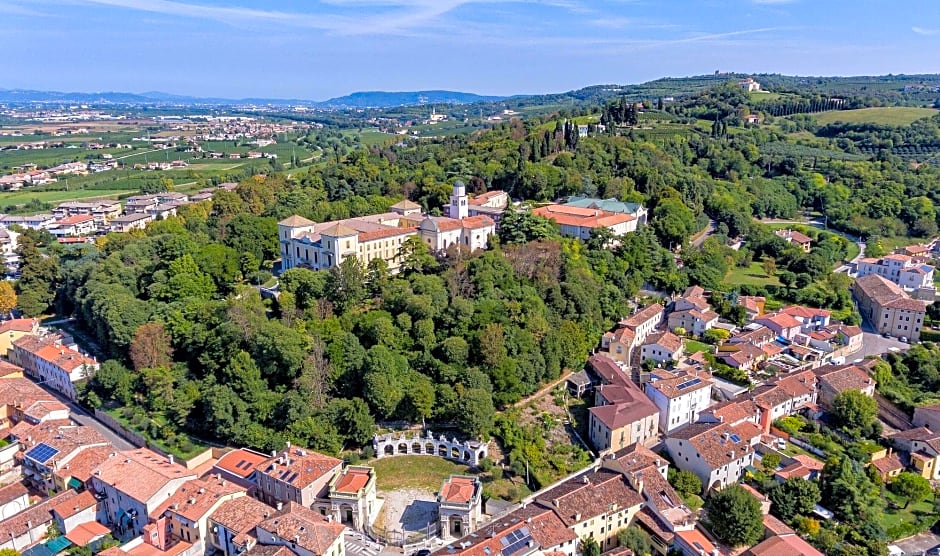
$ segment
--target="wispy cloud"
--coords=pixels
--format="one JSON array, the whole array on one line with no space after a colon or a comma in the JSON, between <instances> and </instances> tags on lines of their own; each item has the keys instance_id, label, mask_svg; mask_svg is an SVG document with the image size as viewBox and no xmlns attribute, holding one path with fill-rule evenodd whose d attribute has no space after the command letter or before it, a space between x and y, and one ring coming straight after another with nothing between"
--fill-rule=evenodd
<instances>
[{"instance_id":1,"label":"wispy cloud","mask_svg":"<svg viewBox=\"0 0 940 556\"><path fill-rule=\"evenodd\" d=\"M334 7L329 13L295 12L237 6L217 6L174 0L76 0L81 4L125 9L158 14L207 20L238 26L265 24L273 24L297 28L314 29L343 35L396 34L408 34L410 29L433 22L442 16L464 5L484 2L487 0L322 0L317 4ZM361 14L361 8L378 8L365 15ZM355 10L359 13L346 13Z\"/></svg>"},{"instance_id":2,"label":"wispy cloud","mask_svg":"<svg viewBox=\"0 0 940 556\"><path fill-rule=\"evenodd\" d=\"M934 36L940 34L940 29L923 28L923 27L914 26L910 29L916 34L926 36Z\"/></svg>"},{"instance_id":3,"label":"wispy cloud","mask_svg":"<svg viewBox=\"0 0 940 556\"><path fill-rule=\"evenodd\" d=\"M777 5L794 3L799 0L752 0L752 2L756 4L767 5Z\"/></svg>"}]
</instances>

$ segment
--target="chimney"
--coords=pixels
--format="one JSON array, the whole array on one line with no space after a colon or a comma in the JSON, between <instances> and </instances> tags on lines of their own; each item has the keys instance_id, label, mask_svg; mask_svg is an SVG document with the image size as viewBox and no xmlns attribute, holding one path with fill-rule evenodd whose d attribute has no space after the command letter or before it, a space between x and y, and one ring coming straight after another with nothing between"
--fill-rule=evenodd
<instances>
[{"instance_id":1,"label":"chimney","mask_svg":"<svg viewBox=\"0 0 940 556\"><path fill-rule=\"evenodd\" d=\"M283 503L279 501L276 504L276 508L279 512L280 511L283 509Z\"/></svg>"},{"instance_id":2,"label":"chimney","mask_svg":"<svg viewBox=\"0 0 940 556\"><path fill-rule=\"evenodd\" d=\"M582 483L585 484L589 484L590 482L590 481L587 475L583 475L585 476L582 476Z\"/></svg>"},{"instance_id":3,"label":"chimney","mask_svg":"<svg viewBox=\"0 0 940 556\"><path fill-rule=\"evenodd\" d=\"M173 455L171 454L169 455L168 456L168 461L170 465L173 465L175 463L175 459Z\"/></svg>"}]
</instances>

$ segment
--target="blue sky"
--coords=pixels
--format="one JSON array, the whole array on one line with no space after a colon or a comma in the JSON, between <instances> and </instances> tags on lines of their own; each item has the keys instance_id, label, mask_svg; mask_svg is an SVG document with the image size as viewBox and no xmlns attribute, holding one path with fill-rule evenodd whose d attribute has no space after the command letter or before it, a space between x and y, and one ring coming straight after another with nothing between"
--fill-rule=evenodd
<instances>
[{"instance_id":1,"label":"blue sky","mask_svg":"<svg viewBox=\"0 0 940 556\"><path fill-rule=\"evenodd\" d=\"M324 99L360 90L448 89L489 94L560 92L593 84L636 83L660 77L704 74L717 70L815 75L846 75L900 73L940 73L940 9L935 0L283 0L0 0L0 87L76 91L157 91L204 96Z\"/></svg>"}]
</instances>

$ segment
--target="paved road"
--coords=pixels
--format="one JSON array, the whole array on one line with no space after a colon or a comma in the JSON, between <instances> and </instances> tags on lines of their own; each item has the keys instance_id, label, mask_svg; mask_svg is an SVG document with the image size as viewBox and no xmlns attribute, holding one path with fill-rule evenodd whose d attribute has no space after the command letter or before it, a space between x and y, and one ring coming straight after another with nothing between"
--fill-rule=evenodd
<instances>
[{"instance_id":1,"label":"paved road","mask_svg":"<svg viewBox=\"0 0 940 556\"><path fill-rule=\"evenodd\" d=\"M63 397L57 392L46 387L40 383L39 386L43 388L47 393L54 396L68 407L70 411L70 418L75 422L83 426L88 426L94 428L99 432L119 450L130 450L138 447L118 435L103 423L97 419L75 403Z\"/></svg>"},{"instance_id":2,"label":"paved road","mask_svg":"<svg viewBox=\"0 0 940 556\"><path fill-rule=\"evenodd\" d=\"M376 556L381 553L383 549L383 545L371 541L361 533L348 528L344 531L344 540L346 553L352 556Z\"/></svg>"},{"instance_id":3,"label":"paved road","mask_svg":"<svg viewBox=\"0 0 940 556\"><path fill-rule=\"evenodd\" d=\"M717 227L716 225L716 221L710 219L705 229L697 233L692 239L690 243L694 246L698 247L702 245L707 238L715 233Z\"/></svg>"},{"instance_id":4,"label":"paved road","mask_svg":"<svg viewBox=\"0 0 940 556\"><path fill-rule=\"evenodd\" d=\"M806 220L767 219L759 219L758 221L764 224L783 224L806 225L822 229L835 234L840 235L850 241L854 242L859 248L859 254L850 261L850 263L855 263L864 256L866 245L860 238L834 229L828 228L823 220L816 219ZM847 273L851 269L851 265L847 264L842 264L835 269L835 272Z\"/></svg>"}]
</instances>

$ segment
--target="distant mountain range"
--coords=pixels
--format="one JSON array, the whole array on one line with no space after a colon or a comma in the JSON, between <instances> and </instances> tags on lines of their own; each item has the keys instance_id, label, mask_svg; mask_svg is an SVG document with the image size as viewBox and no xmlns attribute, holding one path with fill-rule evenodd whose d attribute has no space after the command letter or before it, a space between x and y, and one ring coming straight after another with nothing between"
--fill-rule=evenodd
<instances>
[{"instance_id":1,"label":"distant mountain range","mask_svg":"<svg viewBox=\"0 0 940 556\"><path fill-rule=\"evenodd\" d=\"M43 91L16 89L0 89L0 103L59 102L90 104L174 104L197 105L243 105L304 106L324 108L386 108L427 104L464 104L499 101L508 97L478 95L471 93L439 90L400 92L390 92L380 91L358 92L324 101L314 101L302 99L280 99L254 98L234 99L184 96L160 92L128 93L124 92L108 92L92 93Z\"/></svg>"}]
</instances>

